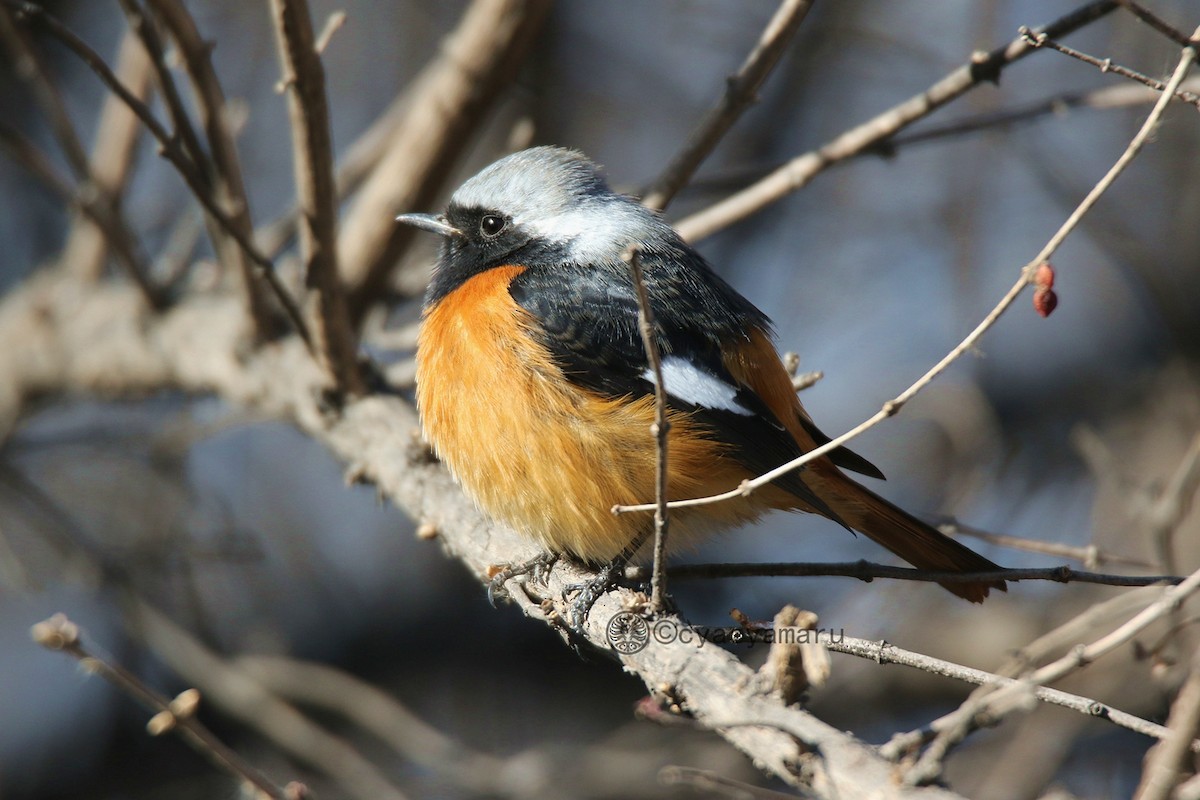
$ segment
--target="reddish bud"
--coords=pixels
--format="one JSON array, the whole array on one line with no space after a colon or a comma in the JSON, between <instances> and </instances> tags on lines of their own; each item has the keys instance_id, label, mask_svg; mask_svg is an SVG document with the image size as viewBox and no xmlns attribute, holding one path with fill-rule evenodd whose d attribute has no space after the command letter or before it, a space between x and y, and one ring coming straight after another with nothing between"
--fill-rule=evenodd
<instances>
[{"instance_id":1,"label":"reddish bud","mask_svg":"<svg viewBox=\"0 0 1200 800\"><path fill-rule=\"evenodd\" d=\"M1036 312L1043 317L1048 317L1055 309L1058 302L1056 294L1052 289L1046 288L1038 288L1033 295L1033 305Z\"/></svg>"},{"instance_id":2,"label":"reddish bud","mask_svg":"<svg viewBox=\"0 0 1200 800\"><path fill-rule=\"evenodd\" d=\"M1043 262L1036 268L1033 281L1034 285L1039 289L1052 289L1054 285L1055 275L1054 267L1048 262Z\"/></svg>"}]
</instances>

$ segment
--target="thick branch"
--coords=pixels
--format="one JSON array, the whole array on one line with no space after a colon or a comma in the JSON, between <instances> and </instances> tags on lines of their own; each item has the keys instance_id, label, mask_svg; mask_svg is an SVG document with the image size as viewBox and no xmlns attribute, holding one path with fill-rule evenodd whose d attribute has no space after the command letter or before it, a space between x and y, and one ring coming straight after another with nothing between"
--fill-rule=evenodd
<instances>
[{"instance_id":1,"label":"thick branch","mask_svg":"<svg viewBox=\"0 0 1200 800\"><path fill-rule=\"evenodd\" d=\"M352 320L357 328L370 307L386 292L396 264L413 237L415 229L393 222L398 213L430 207L451 167L462 152L483 117L513 79L550 6L549 0L475 0L453 33L441 44L439 56L421 72L408 91L411 100L404 123L393 134L389 148L344 219L338 245L338 260L346 284L351 288L350 309Z\"/></svg>"},{"instance_id":2,"label":"thick branch","mask_svg":"<svg viewBox=\"0 0 1200 800\"><path fill-rule=\"evenodd\" d=\"M201 297L183 302L157 318L140 307L133 290L118 286L83 287L59 273L42 273L0 301L0 342L19 335L23 348L0 349L0 373L8 378L0 388L0 432L6 431L29 399L48 393L132 394L169 387L189 392L212 392L233 403L293 421L348 463L351 471L372 480L414 519L432 524L445 549L462 561L483 582L491 565L524 562L537 553L535 544L483 518L414 436L417 422L413 409L397 397L372 396L350 401L335 419L322 412L319 399L322 374L295 339L239 360L235 324L241 309L232 298ZM952 797L940 789L905 790L891 781L892 765L865 744L805 713L757 692L752 670L718 647L679 643L650 647L621 661L654 691L668 690L685 711L750 755L762 769L794 785L809 783L819 792L845 798L895 796ZM622 590L601 597L591 614L585 637L607 652L606 619L637 600L635 593ZM546 596L561 597L568 586L594 576L562 561L547 576ZM514 590L514 600L526 615L546 620L540 599Z\"/></svg>"}]
</instances>

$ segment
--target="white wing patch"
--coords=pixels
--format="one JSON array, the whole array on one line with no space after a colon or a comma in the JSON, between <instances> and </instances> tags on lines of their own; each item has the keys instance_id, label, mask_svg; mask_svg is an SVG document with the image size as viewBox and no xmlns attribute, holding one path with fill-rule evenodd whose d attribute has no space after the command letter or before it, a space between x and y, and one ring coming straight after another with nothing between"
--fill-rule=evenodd
<instances>
[{"instance_id":1,"label":"white wing patch","mask_svg":"<svg viewBox=\"0 0 1200 800\"><path fill-rule=\"evenodd\" d=\"M662 372L666 390L668 394L686 402L711 409L723 410L746 416L754 416L752 412L736 400L738 388L704 370L682 357L673 355L662 358ZM648 368L643 374L643 378L655 385L655 376L652 369Z\"/></svg>"}]
</instances>

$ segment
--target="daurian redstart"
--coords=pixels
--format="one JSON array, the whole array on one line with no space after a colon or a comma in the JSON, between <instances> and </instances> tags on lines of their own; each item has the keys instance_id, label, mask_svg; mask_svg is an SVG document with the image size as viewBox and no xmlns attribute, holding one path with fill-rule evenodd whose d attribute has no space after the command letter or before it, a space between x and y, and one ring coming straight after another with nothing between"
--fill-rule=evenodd
<instances>
[{"instance_id":1,"label":"daurian redstart","mask_svg":"<svg viewBox=\"0 0 1200 800\"><path fill-rule=\"evenodd\" d=\"M442 216L405 214L398 220L443 236L440 257L426 296L417 354L417 403L427 438L463 487L488 514L535 538L549 550L594 563L608 562L624 552L653 525L648 513L612 514L613 505L643 503L655 496L654 380L638 329L638 305L629 266L622 256L631 245L639 248L669 406L669 498L686 499L723 492L829 441L806 412L774 347L768 317L729 285L665 221L630 197L612 192L596 165L575 150L539 146L500 159L463 184ZM814 512L862 533L920 569L960 572L995 571L996 565L848 478L843 469L882 479L879 469L844 446L744 498L671 511L671 535L680 540L757 519L771 508ZM942 584L959 596L978 603L1003 581Z\"/></svg>"}]
</instances>

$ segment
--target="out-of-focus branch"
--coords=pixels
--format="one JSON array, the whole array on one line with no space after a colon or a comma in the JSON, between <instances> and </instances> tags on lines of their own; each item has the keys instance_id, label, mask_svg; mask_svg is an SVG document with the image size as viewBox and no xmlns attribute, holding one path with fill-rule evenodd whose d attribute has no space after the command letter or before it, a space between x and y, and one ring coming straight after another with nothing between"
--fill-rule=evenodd
<instances>
[{"instance_id":1,"label":"out-of-focus branch","mask_svg":"<svg viewBox=\"0 0 1200 800\"><path fill-rule=\"evenodd\" d=\"M1195 773L1194 765L1194 739L1200 729L1200 659L1193 657L1188 676L1172 705L1167 724L1168 733L1162 742L1151 750L1145 763L1141 781L1134 795L1139 800L1166 800L1174 796L1174 791L1186 778Z\"/></svg>"},{"instance_id":2,"label":"out-of-focus branch","mask_svg":"<svg viewBox=\"0 0 1200 800\"><path fill-rule=\"evenodd\" d=\"M374 169L387 150L393 135L403 121L408 102L408 94L402 93L395 98L389 106L349 147L335 166L334 178L336 194L339 201L356 191ZM295 234L300 209L294 205L277 218L261 226L255 235L265 253L272 256L278 253Z\"/></svg>"},{"instance_id":3,"label":"out-of-focus branch","mask_svg":"<svg viewBox=\"0 0 1200 800\"><path fill-rule=\"evenodd\" d=\"M64 616L59 614L33 626L32 635L35 641L48 649L63 652L77 659L87 671L96 673L140 703L156 712L146 729L154 736L174 729L194 748L223 770L253 786L257 791L274 800L291 800L299 795L291 785L286 789L275 785L225 744L194 716L200 698L193 693L185 692L173 700L159 694L131 672L83 643L79 628Z\"/></svg>"},{"instance_id":4,"label":"out-of-focus branch","mask_svg":"<svg viewBox=\"0 0 1200 800\"><path fill-rule=\"evenodd\" d=\"M152 309L160 310L166 306L167 298L162 290L150 282L145 266L146 262L137 249L137 241L120 216L116 215L112 204L98 192L72 186L69 180L58 172L46 155L24 136L0 122L0 147L8 151L11 157L62 199L65 204L90 220L107 238L117 259L138 289L145 301Z\"/></svg>"},{"instance_id":5,"label":"out-of-focus branch","mask_svg":"<svg viewBox=\"0 0 1200 800\"><path fill-rule=\"evenodd\" d=\"M1189 38L1187 34L1173 26L1134 0L1119 0L1121 6L1142 21L1161 34L1182 47L1192 46L1198 42L1195 35Z\"/></svg>"},{"instance_id":6,"label":"out-of-focus branch","mask_svg":"<svg viewBox=\"0 0 1200 800\"><path fill-rule=\"evenodd\" d=\"M231 224L237 229L239 237L252 242L252 220L234 134L231 128L225 94L211 62L212 44L203 39L192 16L180 0L149 0L150 7L174 40L192 87L200 120L211 155L201 162L208 172L212 190L221 206L227 210ZM222 262L231 266L237 273L246 297L247 310L260 337L270 338L278 333L278 321L273 319L251 255L238 244L237 238L219 236L214 243ZM146 28L156 42L157 38L147 20ZM186 112L180 107L179 112L186 124Z\"/></svg>"},{"instance_id":7,"label":"out-of-focus branch","mask_svg":"<svg viewBox=\"0 0 1200 800\"><path fill-rule=\"evenodd\" d=\"M832 165L847 159L884 140L984 82L995 82L1006 67L1037 49L1021 36L990 53L979 52L967 63L922 92L840 135L816 150L797 157L754 184L708 208L682 220L675 226L686 240L697 241L737 222L806 185L816 176ZM1084 27L1117 8L1117 0L1097 0L1081 7L1039 30L1048 36L1057 38Z\"/></svg>"},{"instance_id":8,"label":"out-of-focus branch","mask_svg":"<svg viewBox=\"0 0 1200 800\"><path fill-rule=\"evenodd\" d=\"M514 780L513 770L507 770L505 760L475 750L432 727L389 694L345 672L326 665L270 656L241 656L233 665L274 692L297 703L335 713L374 735L403 757L424 768L432 770L460 787L481 795L528 796L529 785L538 782Z\"/></svg>"},{"instance_id":9,"label":"out-of-focus branch","mask_svg":"<svg viewBox=\"0 0 1200 800\"><path fill-rule=\"evenodd\" d=\"M106 98L101 112L89 161L92 184L100 189L118 213L125 186L130 177L142 128L138 120L118 98L110 95ZM92 223L77 218L72 222L60 261L83 277L97 278L103 268L110 243L108 237ZM150 65L145 51L133 33L128 33L122 38L115 73L134 95L145 101L151 89Z\"/></svg>"},{"instance_id":10,"label":"out-of-focus branch","mask_svg":"<svg viewBox=\"0 0 1200 800\"><path fill-rule=\"evenodd\" d=\"M6 6L0 8L0 43L9 53L16 68L15 72L30 88L37 103L48 122L68 165L76 178L81 181L88 180L90 172L87 154L68 112L62 95L37 51L30 42L25 32L16 22L13 8Z\"/></svg>"},{"instance_id":11,"label":"out-of-focus branch","mask_svg":"<svg viewBox=\"0 0 1200 800\"><path fill-rule=\"evenodd\" d=\"M74 52L137 117L160 144L160 154L174 166L193 194L209 214L236 240L266 279L304 342L311 349L311 338L298 308L275 273L273 263L259 252L250 237L239 230L213 197L199 168L182 149L177 138L167 131L146 105L119 80L100 56L77 36L41 7L32 3L14 3L6 0L5 4L15 9L18 21L25 19L42 27Z\"/></svg>"},{"instance_id":12,"label":"out-of-focus branch","mask_svg":"<svg viewBox=\"0 0 1200 800\"><path fill-rule=\"evenodd\" d=\"M343 740L329 733L248 675L234 667L156 609L138 598L128 598L126 609L137 632L153 652L186 682L199 688L213 705L267 737L285 751L335 780L355 800L404 800L406 795L360 753Z\"/></svg>"},{"instance_id":13,"label":"out-of-focus branch","mask_svg":"<svg viewBox=\"0 0 1200 800\"><path fill-rule=\"evenodd\" d=\"M300 244L305 273L305 284L310 291L309 318L321 362L340 396L359 396L366 390L358 365L356 335L350 324L346 300L337 266L336 219L336 201L333 176L333 158L324 69L316 49L310 14L306 0L272 0L274 23L287 96L292 135L297 195L300 211Z\"/></svg>"},{"instance_id":14,"label":"out-of-focus branch","mask_svg":"<svg viewBox=\"0 0 1200 800\"><path fill-rule=\"evenodd\" d=\"M549 0L474 0L454 32L442 43L438 55L421 73L408 90L410 101L404 123L393 134L388 149L344 219L338 244L338 262L349 290L351 322L358 328L370 307L385 294L398 260L412 240L414 229L393 223L399 213L429 206L484 115L514 77L550 6Z\"/></svg>"},{"instance_id":15,"label":"out-of-focus branch","mask_svg":"<svg viewBox=\"0 0 1200 800\"><path fill-rule=\"evenodd\" d=\"M1023 551L1074 559L1082 562L1087 569L1093 570L1098 566L1106 564L1118 564L1149 569L1155 566L1149 562L1141 559L1124 556L1103 551L1093 545L1083 547L989 532L961 523L954 519L942 517L937 522L937 527L941 532L951 536L960 535L972 537L995 545Z\"/></svg>"},{"instance_id":16,"label":"out-of-focus branch","mask_svg":"<svg viewBox=\"0 0 1200 800\"><path fill-rule=\"evenodd\" d=\"M757 101L758 90L776 65L812 6L811 0L783 0L752 50L736 73L727 79L725 92L692 132L683 148L645 193L642 202L648 207L658 210L664 209L678 192L686 185L695 172L741 115Z\"/></svg>"}]
</instances>

